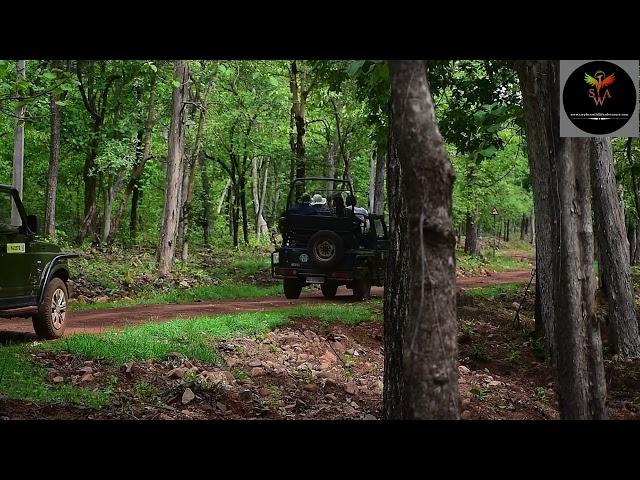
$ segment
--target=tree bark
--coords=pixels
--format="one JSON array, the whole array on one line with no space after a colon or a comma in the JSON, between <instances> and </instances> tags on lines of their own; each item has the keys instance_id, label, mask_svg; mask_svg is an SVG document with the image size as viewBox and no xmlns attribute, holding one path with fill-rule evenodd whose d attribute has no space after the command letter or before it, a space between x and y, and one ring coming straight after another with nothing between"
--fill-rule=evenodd
<instances>
[{"instance_id":1,"label":"tree bark","mask_svg":"<svg viewBox=\"0 0 640 480\"><path fill-rule=\"evenodd\" d=\"M611 142L609 138L599 138L589 141L590 151L591 179L592 183L595 216L598 220L596 232L599 246L599 257L601 261L602 273L606 289L610 330L609 341L614 351L624 358L635 358L640 356L640 338L635 310L634 292L631 278L629 254L623 215L623 207L619 200L612 155Z\"/></svg>"},{"instance_id":2,"label":"tree bark","mask_svg":"<svg viewBox=\"0 0 640 480\"><path fill-rule=\"evenodd\" d=\"M164 199L163 219L157 256L158 271L161 276L167 275L171 270L175 252L175 243L180 212L179 196L180 198L181 167L183 152L184 128L184 102L188 94L188 85L189 79L188 66L186 60L175 60L175 78L180 82L179 86L173 88L171 118L166 173L166 181Z\"/></svg>"},{"instance_id":3,"label":"tree bark","mask_svg":"<svg viewBox=\"0 0 640 480\"><path fill-rule=\"evenodd\" d=\"M200 110L194 148L189 164L187 165L188 171L188 175L184 174L187 178L186 187L183 183L183 191L182 212L179 227L178 243L181 247L181 257L182 261L186 261L188 257L188 243L189 229L192 213L192 206L198 158L200 158L203 139L204 127L206 119L209 95L214 81L210 80L206 87L204 95L201 101Z\"/></svg>"},{"instance_id":4,"label":"tree bark","mask_svg":"<svg viewBox=\"0 0 640 480\"><path fill-rule=\"evenodd\" d=\"M384 211L384 176L388 150L384 144L382 145L377 145L376 150L376 169L374 193L373 205L372 212L377 215L383 215Z\"/></svg>"},{"instance_id":5,"label":"tree bark","mask_svg":"<svg viewBox=\"0 0 640 480\"><path fill-rule=\"evenodd\" d=\"M212 213L211 213L210 184L207 165L207 160L205 155L200 155L199 162L201 173L201 180L203 192L202 191L203 211L201 222L204 240L205 245L209 245L210 241L211 221Z\"/></svg>"},{"instance_id":6,"label":"tree bark","mask_svg":"<svg viewBox=\"0 0 640 480\"><path fill-rule=\"evenodd\" d=\"M141 190L140 186L136 184L133 189L131 200L130 223L130 237L134 240L137 236L138 214L138 208L139 202L141 195Z\"/></svg>"},{"instance_id":7,"label":"tree bark","mask_svg":"<svg viewBox=\"0 0 640 480\"><path fill-rule=\"evenodd\" d=\"M536 259L536 273L539 279L536 300L539 304L547 358L554 364L556 359L555 342L555 311L553 299L553 276L552 263L554 256L558 255L558 242L556 238L557 218L553 216L549 201L552 192L551 173L556 167L557 143L559 124L551 125L548 119L559 115L558 106L550 109L548 99L558 95L556 82L551 79L559 73L549 61L515 62L522 91L527 140L529 165L534 197L534 220L532 227L535 231Z\"/></svg>"},{"instance_id":8,"label":"tree bark","mask_svg":"<svg viewBox=\"0 0 640 480\"><path fill-rule=\"evenodd\" d=\"M13 187L18 190L19 197L23 198L23 181L24 159L24 129L26 105L24 103L16 107L15 118L15 128L13 158L12 181ZM18 60L16 64L16 76L18 81L25 80L26 60ZM12 201L11 214L11 221L13 225L21 225L22 221L16 206Z\"/></svg>"},{"instance_id":9,"label":"tree bark","mask_svg":"<svg viewBox=\"0 0 640 480\"><path fill-rule=\"evenodd\" d=\"M465 242L464 249L465 253L472 255L478 255L479 253L478 242L477 217L475 213L467 213L466 219L466 223Z\"/></svg>"},{"instance_id":10,"label":"tree bark","mask_svg":"<svg viewBox=\"0 0 640 480\"><path fill-rule=\"evenodd\" d=\"M566 419L606 419L607 415L605 406L606 392L600 332L598 321L593 311L595 288L593 265L593 238L589 166L584 160L589 155L587 139L561 138L559 143L556 174L552 176L555 185L564 185L558 192L558 210L560 241L559 255L553 258L554 298L559 320L556 325L556 336L561 418Z\"/></svg>"},{"instance_id":11,"label":"tree bark","mask_svg":"<svg viewBox=\"0 0 640 480\"><path fill-rule=\"evenodd\" d=\"M527 136L538 236L536 241L538 258L539 287L542 291L541 308L545 329L551 325L554 332L552 346L557 365L560 411L562 419L606 419L605 399L606 395L601 341L598 322L593 312L594 286L593 259L594 255L589 166L586 161L588 141L580 138L559 138L559 61L518 61L516 65L523 94L524 113L527 126ZM549 322L549 304L553 307L553 321ZM550 298L544 297L549 293L544 290L550 286L551 290Z\"/></svg>"},{"instance_id":12,"label":"tree bark","mask_svg":"<svg viewBox=\"0 0 640 480\"><path fill-rule=\"evenodd\" d=\"M61 108L57 103L60 99L58 94L52 93L50 97L51 131L50 129L50 152L47 187L47 193L45 209L44 236L56 240L56 204L58 177L60 157L61 119Z\"/></svg>"},{"instance_id":13,"label":"tree bark","mask_svg":"<svg viewBox=\"0 0 640 480\"><path fill-rule=\"evenodd\" d=\"M420 61L390 61L392 120L398 157L402 170L411 174L401 176L408 223L407 234L414 240L409 245L408 254L409 264L413 266L408 273L408 306L406 317L396 319L405 329L403 340L402 419L459 419L459 398L458 385L454 237L451 220L453 171L435 120L432 100L427 81L424 63ZM392 284L391 291L397 293L397 286Z\"/></svg>"}]
</instances>

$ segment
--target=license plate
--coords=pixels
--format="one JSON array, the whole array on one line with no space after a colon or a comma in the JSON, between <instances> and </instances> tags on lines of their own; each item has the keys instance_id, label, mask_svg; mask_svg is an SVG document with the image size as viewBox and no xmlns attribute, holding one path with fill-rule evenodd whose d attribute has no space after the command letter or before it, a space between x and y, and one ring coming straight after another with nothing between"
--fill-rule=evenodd
<instances>
[{"instance_id":1,"label":"license plate","mask_svg":"<svg viewBox=\"0 0 640 480\"><path fill-rule=\"evenodd\" d=\"M306 283L324 283L325 279L324 277L306 277Z\"/></svg>"}]
</instances>

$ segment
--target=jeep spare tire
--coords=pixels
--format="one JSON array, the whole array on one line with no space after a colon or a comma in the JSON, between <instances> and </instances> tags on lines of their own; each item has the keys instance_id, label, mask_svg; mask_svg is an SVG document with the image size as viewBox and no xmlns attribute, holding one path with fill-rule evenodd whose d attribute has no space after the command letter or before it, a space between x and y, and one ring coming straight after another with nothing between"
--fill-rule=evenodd
<instances>
[{"instance_id":1,"label":"jeep spare tire","mask_svg":"<svg viewBox=\"0 0 640 480\"><path fill-rule=\"evenodd\" d=\"M314 234L309 240L308 247L310 258L313 264L322 269L329 269L335 267L342 259L344 255L344 243L341 237L333 231L327 230L321 230Z\"/></svg>"}]
</instances>

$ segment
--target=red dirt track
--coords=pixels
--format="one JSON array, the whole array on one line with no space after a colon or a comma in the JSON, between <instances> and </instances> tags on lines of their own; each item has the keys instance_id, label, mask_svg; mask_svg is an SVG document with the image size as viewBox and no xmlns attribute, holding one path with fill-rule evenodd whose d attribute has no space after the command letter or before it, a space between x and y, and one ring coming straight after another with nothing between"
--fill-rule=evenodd
<instances>
[{"instance_id":1,"label":"red dirt track","mask_svg":"<svg viewBox=\"0 0 640 480\"><path fill-rule=\"evenodd\" d=\"M66 334L83 333L98 333L109 328L121 328L125 326L199 316L213 316L231 313L262 311L272 310L300 305L326 302L319 290L304 291L298 300L289 300L282 296L253 299L206 301L189 304L172 304L146 305L100 310L76 311L68 313ZM494 273L488 276L476 277L458 277L457 286L464 289L504 283L529 282L532 270L519 270L515 271ZM22 338L34 336L30 318L16 318L6 319L0 318L0 339ZM341 286L334 301L348 303L354 302L351 292ZM372 296L382 297L385 290L381 287L372 287Z\"/></svg>"}]
</instances>

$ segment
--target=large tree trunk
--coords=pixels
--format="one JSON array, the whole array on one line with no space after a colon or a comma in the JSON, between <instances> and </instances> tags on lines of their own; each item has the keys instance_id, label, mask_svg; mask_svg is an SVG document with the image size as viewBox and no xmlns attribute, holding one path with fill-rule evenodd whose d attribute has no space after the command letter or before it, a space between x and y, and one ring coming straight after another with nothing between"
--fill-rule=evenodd
<instances>
[{"instance_id":1,"label":"large tree trunk","mask_svg":"<svg viewBox=\"0 0 640 480\"><path fill-rule=\"evenodd\" d=\"M45 216L44 235L52 240L56 240L56 204L58 175L60 159L61 118L61 108L57 103L59 100L59 95L53 92L50 96L51 130L50 131L50 152L47 187L47 193L45 209Z\"/></svg>"},{"instance_id":2,"label":"large tree trunk","mask_svg":"<svg viewBox=\"0 0 640 480\"><path fill-rule=\"evenodd\" d=\"M559 115L557 106L549 112L548 100L558 95L556 86L551 77L560 73L551 68L551 61L533 61L529 62L516 62L523 97L524 113L527 129L526 129L530 175L532 181L534 202L534 220L531 226L535 236L536 254L536 274L538 278L535 301L539 302L540 320L544 334L545 350L548 358L554 365L556 360L555 341L555 312L552 285L552 260L558 253L558 242L554 235L557 225L557 219L551 210L549 200L552 194L551 173L556 168L557 140L559 126L550 125L548 119L554 115Z\"/></svg>"},{"instance_id":3,"label":"large tree trunk","mask_svg":"<svg viewBox=\"0 0 640 480\"><path fill-rule=\"evenodd\" d=\"M393 319L404 326L402 360L402 419L459 419L459 403L457 357L457 339L454 238L451 219L453 172L437 127L424 63L419 61L390 61L392 118L398 158L403 172L401 190L406 208L408 224L407 234L413 241L409 244L408 255L409 265L407 316ZM389 288L396 294L398 286L392 283Z\"/></svg>"},{"instance_id":4,"label":"large tree trunk","mask_svg":"<svg viewBox=\"0 0 640 480\"><path fill-rule=\"evenodd\" d=\"M184 102L187 97L189 77L187 61L183 60L175 60L175 76L181 84L174 88L172 98L172 108L167 161L163 217L159 246L157 252L158 271L160 275L167 275L171 270L175 252L175 244L177 229L180 213L180 202L181 167L183 152L184 128Z\"/></svg>"},{"instance_id":5,"label":"large tree trunk","mask_svg":"<svg viewBox=\"0 0 640 480\"><path fill-rule=\"evenodd\" d=\"M624 358L634 358L640 356L640 339L635 309L633 286L631 279L629 256L623 214L623 207L619 200L612 155L611 142L607 137L590 140L590 163L595 215L598 220L596 232L598 238L600 263L608 301L608 315L610 327L609 341L614 351Z\"/></svg>"},{"instance_id":6,"label":"large tree trunk","mask_svg":"<svg viewBox=\"0 0 640 480\"><path fill-rule=\"evenodd\" d=\"M593 312L594 286L593 257L593 238L590 179L587 155L588 140L573 138L559 138L559 61L527 61L516 63L522 90L527 132L538 236L537 241L539 286L542 291L541 308L545 328L551 327L554 332L551 342L557 365L561 417L565 419L606 419L604 373L601 342L598 322ZM551 287L550 299L544 297L548 293L543 289ZM552 309L553 321L549 323L549 305Z\"/></svg>"},{"instance_id":7,"label":"large tree trunk","mask_svg":"<svg viewBox=\"0 0 640 480\"><path fill-rule=\"evenodd\" d=\"M561 417L565 419L603 419L607 417L605 405L606 393L600 331L597 319L593 311L595 287L593 267L593 238L589 166L585 160L588 154L589 139L560 139L555 173L552 177L554 184L563 186L558 193L559 204L556 211L559 219L559 254L553 258L554 276L554 298L557 311L556 336Z\"/></svg>"},{"instance_id":8,"label":"large tree trunk","mask_svg":"<svg viewBox=\"0 0 640 480\"><path fill-rule=\"evenodd\" d=\"M93 121L92 127L91 138L89 142L89 149L85 159L83 170L84 194L84 218L80 230L77 243L81 243L86 237L94 232L97 218L97 210L96 206L97 198L97 179L94 170L98 150L100 133L102 128L102 117Z\"/></svg>"}]
</instances>

